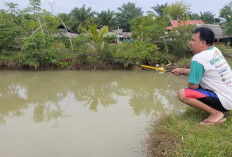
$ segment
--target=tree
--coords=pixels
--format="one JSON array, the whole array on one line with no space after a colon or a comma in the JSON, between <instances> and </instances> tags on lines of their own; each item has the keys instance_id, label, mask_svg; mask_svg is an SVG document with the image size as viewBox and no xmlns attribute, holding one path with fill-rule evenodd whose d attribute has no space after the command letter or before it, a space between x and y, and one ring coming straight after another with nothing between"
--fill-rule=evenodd
<instances>
[{"instance_id":1,"label":"tree","mask_svg":"<svg viewBox=\"0 0 232 157\"><path fill-rule=\"evenodd\" d=\"M93 50L94 51L98 54L100 54L104 48L105 44L104 46L104 39L106 34L107 34L109 30L107 26L104 26L100 31L99 33L97 30L97 26L95 25L91 25L87 28L89 28L88 30L84 28L83 29L89 36L92 40L91 46Z\"/></svg>"},{"instance_id":2,"label":"tree","mask_svg":"<svg viewBox=\"0 0 232 157\"><path fill-rule=\"evenodd\" d=\"M186 5L182 0L181 2L177 2L171 5L167 5L164 9L164 13L168 15L171 19L176 20L182 20L185 16L190 10L189 5Z\"/></svg>"},{"instance_id":3,"label":"tree","mask_svg":"<svg viewBox=\"0 0 232 157\"><path fill-rule=\"evenodd\" d=\"M84 4L82 7L83 8L77 8L79 7L74 8L69 14L71 17L71 25L72 25L71 29L74 31L80 32L84 26L86 29L88 25L92 23L94 16L95 12L92 11L90 7L86 9Z\"/></svg>"},{"instance_id":4,"label":"tree","mask_svg":"<svg viewBox=\"0 0 232 157\"><path fill-rule=\"evenodd\" d=\"M188 16L190 20L197 20L201 19L200 15L199 15L196 13L191 13L186 16Z\"/></svg>"},{"instance_id":5,"label":"tree","mask_svg":"<svg viewBox=\"0 0 232 157\"><path fill-rule=\"evenodd\" d=\"M125 31L130 31L130 21L136 17L144 15L143 14L143 13L141 9L141 8L136 7L136 4L134 3L128 2L127 4L123 4L121 8L120 6L118 9L119 11L120 12L116 13L116 18L118 26L124 30Z\"/></svg>"},{"instance_id":6,"label":"tree","mask_svg":"<svg viewBox=\"0 0 232 157\"><path fill-rule=\"evenodd\" d=\"M107 26L111 29L115 28L116 27L115 24L115 13L112 11L108 10L106 11L102 11L99 13L97 13L97 23L100 25Z\"/></svg>"},{"instance_id":7,"label":"tree","mask_svg":"<svg viewBox=\"0 0 232 157\"><path fill-rule=\"evenodd\" d=\"M41 4L42 6L41 1L42 0L29 0L29 7L34 13L35 16L41 9Z\"/></svg>"},{"instance_id":8,"label":"tree","mask_svg":"<svg viewBox=\"0 0 232 157\"><path fill-rule=\"evenodd\" d=\"M225 34L231 36L232 34L232 0L230 3L225 5L220 11L220 17L224 19L226 21L221 24Z\"/></svg>"},{"instance_id":9,"label":"tree","mask_svg":"<svg viewBox=\"0 0 232 157\"><path fill-rule=\"evenodd\" d=\"M156 19L154 15L150 14L146 16L141 16L136 18L132 20L131 25L132 34L132 38L135 39L143 41L155 41L160 40L159 38L163 35L168 25L168 20L164 18L166 17L160 16L156 16Z\"/></svg>"},{"instance_id":10,"label":"tree","mask_svg":"<svg viewBox=\"0 0 232 157\"><path fill-rule=\"evenodd\" d=\"M167 3L166 3L162 5L156 4L156 6L152 7L151 8L155 11L158 16L165 16L164 8L169 4ZM154 12L149 12L152 13L154 14Z\"/></svg>"},{"instance_id":11,"label":"tree","mask_svg":"<svg viewBox=\"0 0 232 157\"><path fill-rule=\"evenodd\" d=\"M8 12L13 15L16 15L18 12L18 4L16 3L8 2L10 3L6 2L5 1L5 6L8 7L9 12L8 10Z\"/></svg>"},{"instance_id":12,"label":"tree","mask_svg":"<svg viewBox=\"0 0 232 157\"><path fill-rule=\"evenodd\" d=\"M206 12L202 12L204 13L200 12L200 18L205 22L203 23L209 24L213 24L217 22L217 19L215 19L214 14L208 11Z\"/></svg>"},{"instance_id":13,"label":"tree","mask_svg":"<svg viewBox=\"0 0 232 157\"><path fill-rule=\"evenodd\" d=\"M15 21L15 17L13 15L3 11L1 12L0 13L0 46L0 51L7 50L11 50L15 48L16 44L17 38L20 34L20 30L21 30L19 26L13 21Z\"/></svg>"},{"instance_id":14,"label":"tree","mask_svg":"<svg viewBox=\"0 0 232 157\"><path fill-rule=\"evenodd\" d=\"M175 28L168 33L168 35L172 40L168 42L169 52L175 58L173 58L174 60L178 58L188 57L190 56L189 49L189 42L191 38L192 34L192 32L195 27L194 25L191 25L187 26L180 26L176 28Z\"/></svg>"}]
</instances>

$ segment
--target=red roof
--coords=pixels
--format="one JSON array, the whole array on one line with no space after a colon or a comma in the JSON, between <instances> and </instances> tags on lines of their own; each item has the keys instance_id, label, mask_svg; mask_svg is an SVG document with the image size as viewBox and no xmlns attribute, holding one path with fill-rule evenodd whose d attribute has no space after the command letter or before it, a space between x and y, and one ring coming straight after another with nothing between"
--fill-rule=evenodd
<instances>
[{"instance_id":1,"label":"red roof","mask_svg":"<svg viewBox=\"0 0 232 157\"><path fill-rule=\"evenodd\" d=\"M201 20L191 20L181 21L178 25L178 20L170 20L171 26L166 27L166 29L170 30L171 29L178 27L180 25L185 26L192 25L196 24L194 25L199 24L206 24Z\"/></svg>"}]
</instances>

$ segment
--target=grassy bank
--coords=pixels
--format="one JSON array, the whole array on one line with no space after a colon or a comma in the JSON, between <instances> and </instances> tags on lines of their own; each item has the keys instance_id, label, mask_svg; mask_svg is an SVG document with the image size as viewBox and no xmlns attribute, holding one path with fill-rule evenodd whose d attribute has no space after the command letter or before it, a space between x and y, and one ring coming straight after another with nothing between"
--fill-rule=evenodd
<instances>
[{"instance_id":1,"label":"grassy bank","mask_svg":"<svg viewBox=\"0 0 232 157\"><path fill-rule=\"evenodd\" d=\"M191 108L189 107L184 113L176 115L172 115L164 116L157 121L152 124L149 129L149 135L146 141L146 151L149 157L162 157L171 156L175 157L177 156L202 157L200 156L209 157L230 157L232 154L232 142L231 144L232 130L231 132L232 126L231 127L232 118L228 115L230 114L226 115L227 121L219 125L215 125L203 126L198 123L207 117L207 113L204 112L197 109Z\"/></svg>"}]
</instances>

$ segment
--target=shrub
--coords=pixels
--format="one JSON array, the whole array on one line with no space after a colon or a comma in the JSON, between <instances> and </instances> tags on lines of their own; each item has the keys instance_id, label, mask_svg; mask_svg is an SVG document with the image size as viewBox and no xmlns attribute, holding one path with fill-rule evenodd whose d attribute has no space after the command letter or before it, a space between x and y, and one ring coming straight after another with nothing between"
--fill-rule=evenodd
<instances>
[{"instance_id":1,"label":"shrub","mask_svg":"<svg viewBox=\"0 0 232 157\"><path fill-rule=\"evenodd\" d=\"M113 55L115 58L121 60L124 64L126 66L131 62L133 63L142 64L155 65L153 64L160 63L160 58L164 59L163 62L165 62L165 59L163 58L164 54L158 52L158 48L155 44L151 43L147 43L140 41L136 41L130 44L126 43L122 43L116 46L116 49Z\"/></svg>"},{"instance_id":2,"label":"shrub","mask_svg":"<svg viewBox=\"0 0 232 157\"><path fill-rule=\"evenodd\" d=\"M88 36L81 35L79 36L78 36L74 38L73 39L73 43L74 49L78 49L82 47L91 40L90 39Z\"/></svg>"},{"instance_id":3,"label":"shrub","mask_svg":"<svg viewBox=\"0 0 232 157\"><path fill-rule=\"evenodd\" d=\"M168 35L170 39L172 40L168 42L169 52L169 53L177 58L187 57L191 55L190 51L189 50L189 42L191 38L193 29L196 26L179 26L179 27L174 29L170 31Z\"/></svg>"},{"instance_id":4,"label":"shrub","mask_svg":"<svg viewBox=\"0 0 232 157\"><path fill-rule=\"evenodd\" d=\"M223 53L228 53L227 50L228 49L230 49L230 46L228 45L215 43L214 45Z\"/></svg>"},{"instance_id":5,"label":"shrub","mask_svg":"<svg viewBox=\"0 0 232 157\"><path fill-rule=\"evenodd\" d=\"M54 49L43 49L39 51L38 50L30 51L26 51L23 56L22 61L22 65L26 67L36 69L40 66L42 67L46 67L53 64L55 65L57 62L57 55Z\"/></svg>"},{"instance_id":6,"label":"shrub","mask_svg":"<svg viewBox=\"0 0 232 157\"><path fill-rule=\"evenodd\" d=\"M54 39L54 37L53 36L49 36L41 33L37 33L35 34L25 38L24 41L24 50L28 50L26 51L33 50L31 51L37 50L53 47Z\"/></svg>"}]
</instances>

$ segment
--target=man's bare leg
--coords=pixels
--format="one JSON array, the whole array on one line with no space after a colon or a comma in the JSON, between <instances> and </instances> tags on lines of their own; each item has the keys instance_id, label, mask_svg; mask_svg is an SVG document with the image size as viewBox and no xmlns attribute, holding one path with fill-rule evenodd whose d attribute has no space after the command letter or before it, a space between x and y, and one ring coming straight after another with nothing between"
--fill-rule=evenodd
<instances>
[{"instance_id":1,"label":"man's bare leg","mask_svg":"<svg viewBox=\"0 0 232 157\"><path fill-rule=\"evenodd\" d=\"M217 122L224 117L224 116L223 112L217 110L196 99L186 98L185 96L184 89L180 89L178 93L178 96L181 101L189 105L194 107L205 111L209 113L210 114L208 118L206 118L203 122L215 123Z\"/></svg>"}]
</instances>

